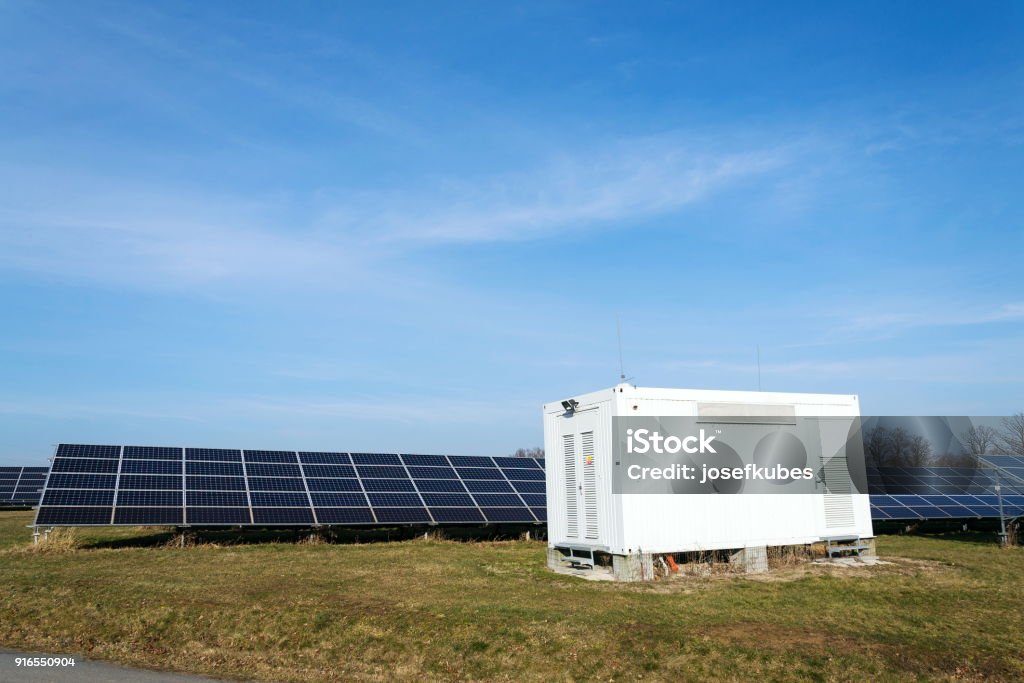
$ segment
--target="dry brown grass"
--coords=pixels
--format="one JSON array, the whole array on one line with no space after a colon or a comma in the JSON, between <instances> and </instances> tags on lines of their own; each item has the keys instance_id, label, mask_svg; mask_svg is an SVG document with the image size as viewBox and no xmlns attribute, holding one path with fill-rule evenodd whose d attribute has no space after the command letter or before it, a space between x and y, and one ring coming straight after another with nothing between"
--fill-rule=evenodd
<instances>
[{"instance_id":1,"label":"dry brown grass","mask_svg":"<svg viewBox=\"0 0 1024 683\"><path fill-rule=\"evenodd\" d=\"M640 585L582 581L545 570L545 544L525 541L461 542L432 537L395 542L344 544L273 535L267 543L209 543L200 536L181 550L170 536L127 529L87 529L54 544L63 551L28 551L27 513L0 513L0 639L0 646L82 655L129 664L247 679L284 681L415 680L750 680L895 680L1024 679L1024 591L1024 548L1000 550L992 538L885 537L879 540L880 556L908 558L880 567L851 569L813 564L780 555L777 570L757 578L723 573ZM727 561L708 553L696 566L727 566Z\"/></svg>"}]
</instances>

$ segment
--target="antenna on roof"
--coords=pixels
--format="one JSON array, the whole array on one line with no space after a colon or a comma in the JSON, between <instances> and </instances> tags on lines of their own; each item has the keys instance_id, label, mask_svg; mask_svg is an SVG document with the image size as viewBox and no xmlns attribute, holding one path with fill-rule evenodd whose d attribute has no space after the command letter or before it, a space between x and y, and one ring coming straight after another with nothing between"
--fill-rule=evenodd
<instances>
[{"instance_id":1,"label":"antenna on roof","mask_svg":"<svg viewBox=\"0 0 1024 683\"><path fill-rule=\"evenodd\" d=\"M624 368L622 348L621 326L619 314L616 314L616 327L617 331L618 347L620 366L620 382L625 382L626 378L624 372Z\"/></svg>"}]
</instances>

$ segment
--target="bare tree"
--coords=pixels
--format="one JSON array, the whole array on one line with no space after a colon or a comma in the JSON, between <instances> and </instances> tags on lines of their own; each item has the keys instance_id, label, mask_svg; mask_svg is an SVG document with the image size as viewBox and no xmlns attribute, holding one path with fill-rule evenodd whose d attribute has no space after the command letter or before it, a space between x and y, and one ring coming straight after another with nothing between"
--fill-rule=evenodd
<instances>
[{"instance_id":1,"label":"bare tree","mask_svg":"<svg viewBox=\"0 0 1024 683\"><path fill-rule=\"evenodd\" d=\"M902 455L903 465L911 467L923 467L930 463L931 457L931 445L929 441L920 435L909 436L908 442Z\"/></svg>"},{"instance_id":2,"label":"bare tree","mask_svg":"<svg viewBox=\"0 0 1024 683\"><path fill-rule=\"evenodd\" d=\"M889 452L891 444L888 430L880 426L873 429L867 433L864 439L864 447L867 455L876 468L884 467L891 458Z\"/></svg>"},{"instance_id":3,"label":"bare tree","mask_svg":"<svg viewBox=\"0 0 1024 683\"><path fill-rule=\"evenodd\" d=\"M1001 452L1005 454L1018 455L1024 455L1024 413L1019 413L1002 419L998 437L998 446Z\"/></svg>"},{"instance_id":4,"label":"bare tree","mask_svg":"<svg viewBox=\"0 0 1024 683\"><path fill-rule=\"evenodd\" d=\"M864 439L864 445L867 456L876 467L891 467L896 466L919 467L926 466L932 460L932 448L930 442L922 436L912 434L902 427L898 427L891 429L879 426L867 433Z\"/></svg>"},{"instance_id":5,"label":"bare tree","mask_svg":"<svg viewBox=\"0 0 1024 683\"><path fill-rule=\"evenodd\" d=\"M998 433L991 427L982 425L977 427L972 427L961 434L960 440L970 455L977 457L989 453L996 444L998 440Z\"/></svg>"},{"instance_id":6,"label":"bare tree","mask_svg":"<svg viewBox=\"0 0 1024 683\"><path fill-rule=\"evenodd\" d=\"M539 447L535 447L533 448L518 448L512 455L512 457L523 458L528 458L543 459L545 456L545 452L543 448Z\"/></svg>"}]
</instances>

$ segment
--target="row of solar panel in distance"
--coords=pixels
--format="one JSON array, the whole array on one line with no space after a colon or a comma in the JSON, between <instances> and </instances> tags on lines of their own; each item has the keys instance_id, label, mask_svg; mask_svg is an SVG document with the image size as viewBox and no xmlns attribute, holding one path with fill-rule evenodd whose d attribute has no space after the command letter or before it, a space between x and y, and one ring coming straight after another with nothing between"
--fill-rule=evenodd
<instances>
[{"instance_id":1,"label":"row of solar panel in distance","mask_svg":"<svg viewBox=\"0 0 1024 683\"><path fill-rule=\"evenodd\" d=\"M532 459L459 456L335 453L174 448L61 445L36 524L320 524L536 522L546 518L542 464Z\"/></svg>"},{"instance_id":2,"label":"row of solar panel in distance","mask_svg":"<svg viewBox=\"0 0 1024 683\"><path fill-rule=\"evenodd\" d=\"M997 467L1004 473L1009 475L1017 482L1024 482L1024 456L1012 455L986 455L981 458L984 462Z\"/></svg>"},{"instance_id":3,"label":"row of solar panel in distance","mask_svg":"<svg viewBox=\"0 0 1024 683\"><path fill-rule=\"evenodd\" d=\"M901 495L905 494L930 495L985 494L994 492L996 477L994 470L983 468L924 467L917 468L902 467L867 469L867 482L869 492L873 494ZM1005 492L1011 495L1024 495L1024 483L1007 480L1004 476L1000 482Z\"/></svg>"},{"instance_id":4,"label":"row of solar panel in distance","mask_svg":"<svg viewBox=\"0 0 1024 683\"><path fill-rule=\"evenodd\" d=\"M1000 516L998 496L993 494L980 494L974 495L961 494L957 495L870 495L872 519L876 520L947 519L994 518ZM1024 515L1024 495L1002 495L1003 515L1010 518Z\"/></svg>"},{"instance_id":5,"label":"row of solar panel in distance","mask_svg":"<svg viewBox=\"0 0 1024 683\"><path fill-rule=\"evenodd\" d=\"M25 467L3 466L0 470L0 505L35 505L39 503L48 471L47 467Z\"/></svg>"}]
</instances>

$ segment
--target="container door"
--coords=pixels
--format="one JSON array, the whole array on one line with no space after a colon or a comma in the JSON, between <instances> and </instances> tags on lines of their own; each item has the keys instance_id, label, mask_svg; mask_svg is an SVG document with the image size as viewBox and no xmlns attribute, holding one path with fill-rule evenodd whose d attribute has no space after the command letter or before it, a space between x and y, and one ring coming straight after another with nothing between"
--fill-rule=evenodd
<instances>
[{"instance_id":1,"label":"container door","mask_svg":"<svg viewBox=\"0 0 1024 683\"><path fill-rule=\"evenodd\" d=\"M567 538L576 539L582 538L586 540L595 540L599 539L597 475L595 439L597 410L574 414L564 419L562 434L562 456L565 478Z\"/></svg>"}]
</instances>

